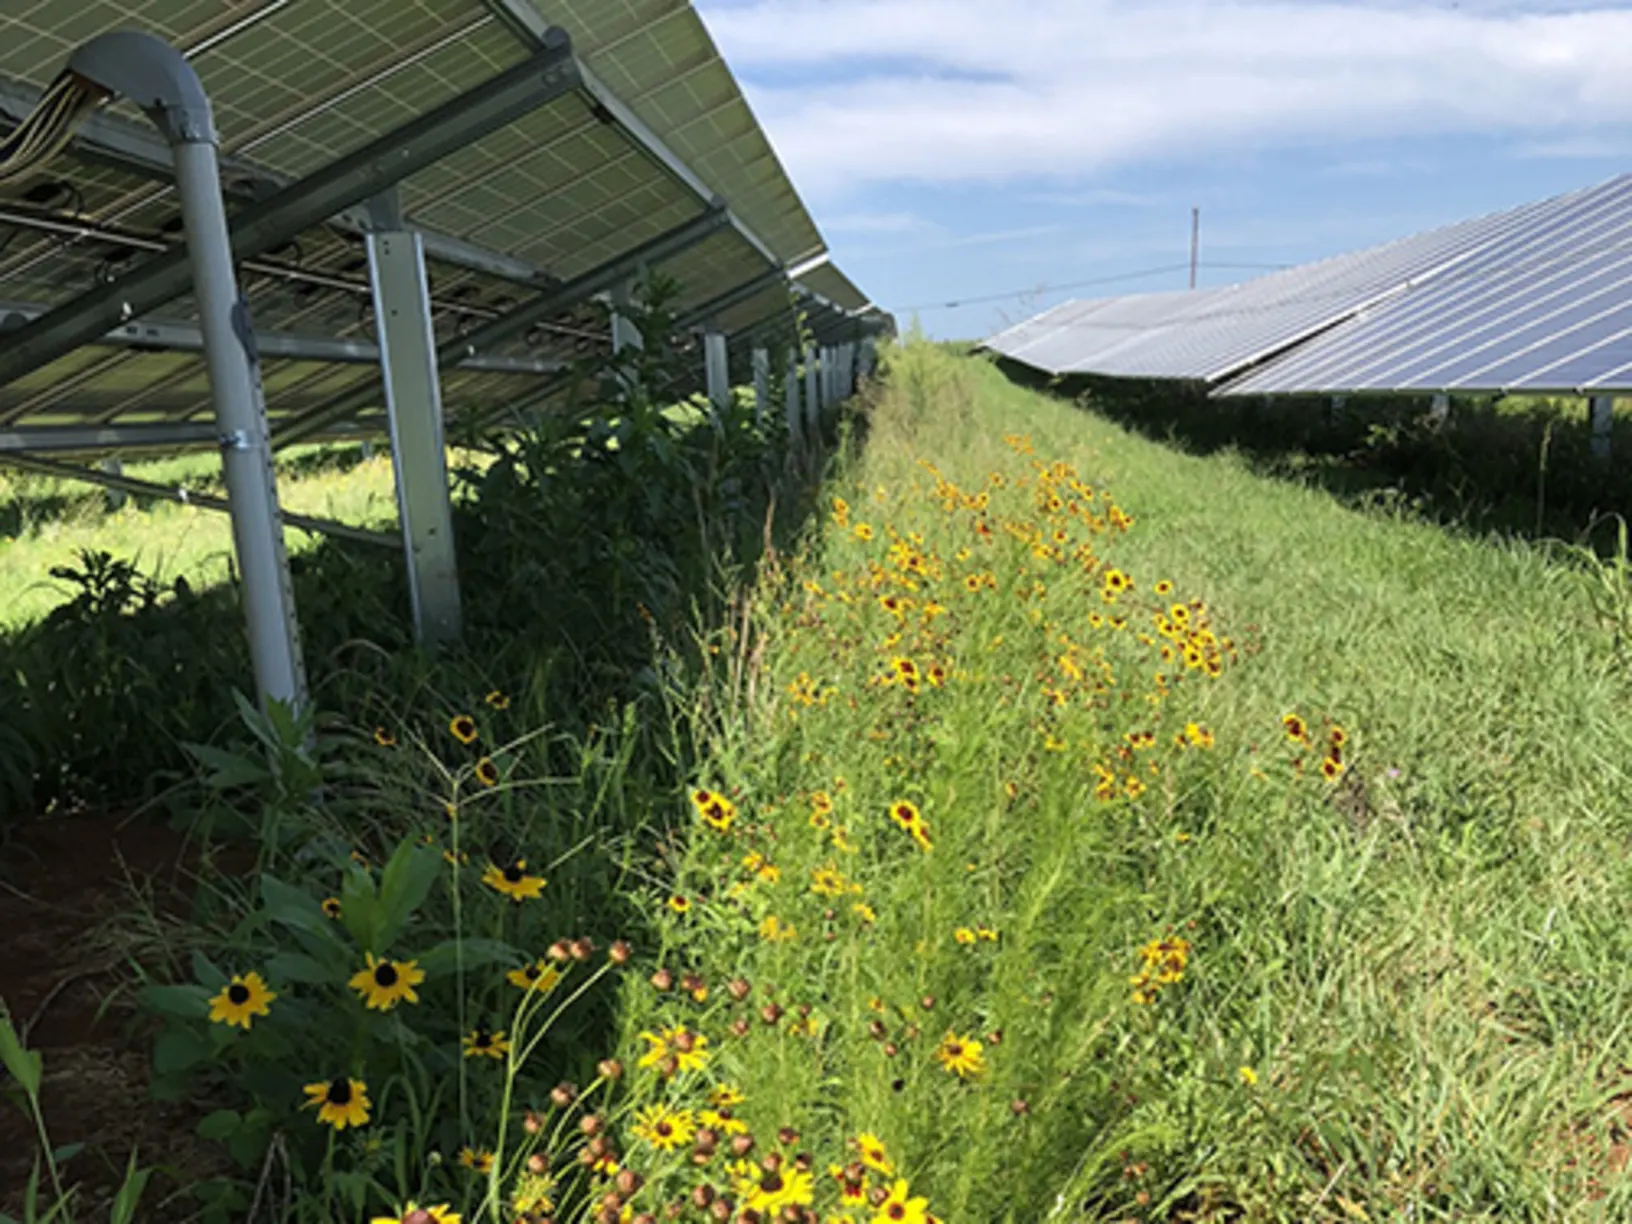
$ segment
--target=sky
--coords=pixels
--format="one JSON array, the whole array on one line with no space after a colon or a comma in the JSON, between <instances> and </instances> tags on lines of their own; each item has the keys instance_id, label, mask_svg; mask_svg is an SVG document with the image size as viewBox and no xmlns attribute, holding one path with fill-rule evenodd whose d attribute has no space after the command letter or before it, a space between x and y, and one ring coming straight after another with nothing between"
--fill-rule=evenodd
<instances>
[{"instance_id":1,"label":"sky","mask_svg":"<svg viewBox=\"0 0 1632 1224\"><path fill-rule=\"evenodd\" d=\"M1601 182L1632 168L1632 5L1555 0L1463 0L1459 3L1139 0L696 0L699 11L840 266L872 300L938 338L981 338L1064 300L1183 288L1188 284L1192 208L1200 209L1200 286L1222 285Z\"/></svg>"}]
</instances>

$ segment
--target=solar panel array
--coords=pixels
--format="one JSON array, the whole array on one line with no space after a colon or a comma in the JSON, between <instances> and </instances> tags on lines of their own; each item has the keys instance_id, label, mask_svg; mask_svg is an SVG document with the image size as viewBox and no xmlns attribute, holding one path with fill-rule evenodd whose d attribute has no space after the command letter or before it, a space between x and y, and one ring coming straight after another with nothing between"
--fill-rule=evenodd
<instances>
[{"instance_id":1,"label":"solar panel array","mask_svg":"<svg viewBox=\"0 0 1632 1224\"><path fill-rule=\"evenodd\" d=\"M582 85L406 180L398 188L405 222L426 234L435 336L444 344L492 321L543 290L582 275L697 217L716 196L730 208L730 224L650 267L681 282L683 312L824 254L825 244L688 0L453 0L26 0L0 15L0 134L17 124L75 48L101 32L142 28L187 51L215 106L229 211L323 167L529 57L550 23L567 29L582 73ZM134 107L122 102L95 117L67 152L0 190L0 323L15 325L120 277L181 239L181 220L162 139ZM346 215L243 264L239 276L262 340L263 378L275 439L297 431L342 396L369 398L356 419L381 423L370 292L363 220ZM197 312L185 297L154 313L151 343L132 332L71 353L0 387L0 428L202 422L213 413L203 362L185 339ZM539 383L557 364L607 347L602 311L586 302L482 353L482 360L442 369L443 397L450 414L486 408ZM720 325L735 331L792 314L788 287L768 283L721 314ZM852 294L817 311L858 311L867 300L833 269Z\"/></svg>"},{"instance_id":2,"label":"solar panel array","mask_svg":"<svg viewBox=\"0 0 1632 1224\"><path fill-rule=\"evenodd\" d=\"M1189 380L1210 384L1218 394L1492 391L1602 392L1632 388L1632 175L1603 184L1232 286L1063 304L985 341L994 352L1050 373Z\"/></svg>"}]
</instances>

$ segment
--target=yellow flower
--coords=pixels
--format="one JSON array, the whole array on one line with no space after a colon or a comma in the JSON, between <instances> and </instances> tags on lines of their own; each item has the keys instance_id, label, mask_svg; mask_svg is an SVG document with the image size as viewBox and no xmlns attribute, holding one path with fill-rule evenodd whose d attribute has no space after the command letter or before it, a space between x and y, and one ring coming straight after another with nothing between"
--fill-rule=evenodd
<instances>
[{"instance_id":1,"label":"yellow flower","mask_svg":"<svg viewBox=\"0 0 1632 1224\"><path fill-rule=\"evenodd\" d=\"M886 1197L875 1209L873 1224L927 1224L928 1218L927 1212L928 1200L923 1197L909 1197L909 1183L904 1179L897 1179Z\"/></svg>"},{"instance_id":2,"label":"yellow flower","mask_svg":"<svg viewBox=\"0 0 1632 1224\"><path fill-rule=\"evenodd\" d=\"M758 933L762 939L771 942L780 942L791 941L797 938L797 933L794 926L781 920L777 915L770 914L759 924Z\"/></svg>"},{"instance_id":3,"label":"yellow flower","mask_svg":"<svg viewBox=\"0 0 1632 1224\"><path fill-rule=\"evenodd\" d=\"M954 930L953 935L956 942L966 945L971 945L975 943L977 938L975 931L973 929L965 927L959 927Z\"/></svg>"},{"instance_id":4,"label":"yellow flower","mask_svg":"<svg viewBox=\"0 0 1632 1224\"><path fill-rule=\"evenodd\" d=\"M474 775L476 779L482 786L490 788L496 786L499 780L499 775L497 767L491 757L483 756L476 764L474 768Z\"/></svg>"},{"instance_id":5,"label":"yellow flower","mask_svg":"<svg viewBox=\"0 0 1632 1224\"><path fill-rule=\"evenodd\" d=\"M467 715L457 715L451 719L448 725L450 733L461 743L467 745L472 744L478 737L478 730L474 719Z\"/></svg>"},{"instance_id":6,"label":"yellow flower","mask_svg":"<svg viewBox=\"0 0 1632 1224\"><path fill-rule=\"evenodd\" d=\"M977 926L976 930L976 934L979 939L991 942L995 942L999 939L998 932L994 929L983 926Z\"/></svg>"},{"instance_id":7,"label":"yellow flower","mask_svg":"<svg viewBox=\"0 0 1632 1224\"><path fill-rule=\"evenodd\" d=\"M691 902L689 898L678 894L670 897L667 902L667 907L677 914L683 915L691 909Z\"/></svg>"},{"instance_id":8,"label":"yellow flower","mask_svg":"<svg viewBox=\"0 0 1632 1224\"><path fill-rule=\"evenodd\" d=\"M321 907L326 916L332 920L338 920L342 915L342 906L340 900L335 897L328 897L321 903Z\"/></svg>"},{"instance_id":9,"label":"yellow flower","mask_svg":"<svg viewBox=\"0 0 1632 1224\"><path fill-rule=\"evenodd\" d=\"M379 746L386 747L396 746L397 741L395 735L382 725L374 729L374 739Z\"/></svg>"},{"instance_id":10,"label":"yellow flower","mask_svg":"<svg viewBox=\"0 0 1632 1224\"><path fill-rule=\"evenodd\" d=\"M828 897L839 897L847 890L845 880L833 864L830 863L821 868L813 869L812 874L811 892Z\"/></svg>"},{"instance_id":11,"label":"yellow flower","mask_svg":"<svg viewBox=\"0 0 1632 1224\"><path fill-rule=\"evenodd\" d=\"M337 1130L365 1125L369 1119L370 1104L365 1083L361 1080L339 1077L330 1081L308 1084L302 1089L308 1098L306 1106L318 1106L317 1121L321 1124L329 1124Z\"/></svg>"},{"instance_id":12,"label":"yellow flower","mask_svg":"<svg viewBox=\"0 0 1632 1224\"><path fill-rule=\"evenodd\" d=\"M637 1065L642 1068L657 1067L661 1070L665 1060L673 1056L675 1070L664 1074L704 1069L710 1057L707 1036L689 1031L682 1025L662 1028L659 1035L643 1030L638 1036L651 1046L639 1059Z\"/></svg>"},{"instance_id":13,"label":"yellow flower","mask_svg":"<svg viewBox=\"0 0 1632 1224\"><path fill-rule=\"evenodd\" d=\"M271 991L257 972L244 975L235 975L227 986L211 999L209 1016L210 1022L243 1027L247 1032L255 1015L269 1016L269 1003L279 996Z\"/></svg>"},{"instance_id":14,"label":"yellow flower","mask_svg":"<svg viewBox=\"0 0 1632 1224\"><path fill-rule=\"evenodd\" d=\"M539 897L547 882L543 877L526 874L526 859L516 859L508 866L502 869L490 863L483 875L482 882L519 904L526 899Z\"/></svg>"},{"instance_id":15,"label":"yellow flower","mask_svg":"<svg viewBox=\"0 0 1632 1224\"><path fill-rule=\"evenodd\" d=\"M507 709L510 703L509 697L499 690L492 690L485 697L486 704L497 711Z\"/></svg>"},{"instance_id":16,"label":"yellow flower","mask_svg":"<svg viewBox=\"0 0 1632 1224\"><path fill-rule=\"evenodd\" d=\"M404 1205L401 1215L396 1216L376 1217L372 1218L372 1224L403 1224L411 1219L418 1224L427 1216L431 1224L461 1224L461 1215L450 1210L449 1204L443 1204L420 1209L415 1202L411 1201Z\"/></svg>"},{"instance_id":17,"label":"yellow flower","mask_svg":"<svg viewBox=\"0 0 1632 1224\"><path fill-rule=\"evenodd\" d=\"M856 1137L855 1145L863 1165L887 1176L894 1175L894 1166L888 1155L885 1145L874 1133L862 1132Z\"/></svg>"},{"instance_id":18,"label":"yellow flower","mask_svg":"<svg viewBox=\"0 0 1632 1224\"><path fill-rule=\"evenodd\" d=\"M718 1108L731 1107L744 1103L747 1099L744 1093L731 1084L720 1084L711 1089L708 1098L710 1104Z\"/></svg>"},{"instance_id":19,"label":"yellow flower","mask_svg":"<svg viewBox=\"0 0 1632 1224\"><path fill-rule=\"evenodd\" d=\"M872 906L865 902L857 902L852 907L852 912L856 914L864 925L870 925L876 922L877 918L876 912Z\"/></svg>"},{"instance_id":20,"label":"yellow flower","mask_svg":"<svg viewBox=\"0 0 1632 1224\"><path fill-rule=\"evenodd\" d=\"M506 976L509 982L521 989L548 992L561 980L561 973L552 965L541 958L533 962L508 972Z\"/></svg>"},{"instance_id":21,"label":"yellow flower","mask_svg":"<svg viewBox=\"0 0 1632 1224\"><path fill-rule=\"evenodd\" d=\"M704 823L716 831L722 833L730 831L736 812L734 804L723 795L705 788L694 788L689 796L693 806Z\"/></svg>"},{"instance_id":22,"label":"yellow flower","mask_svg":"<svg viewBox=\"0 0 1632 1224\"><path fill-rule=\"evenodd\" d=\"M972 1036L962 1038L949 1030L936 1049L935 1056L945 1069L965 1079L981 1074L985 1068L981 1042Z\"/></svg>"},{"instance_id":23,"label":"yellow flower","mask_svg":"<svg viewBox=\"0 0 1632 1224\"><path fill-rule=\"evenodd\" d=\"M747 1134L749 1129L745 1122L735 1116L727 1109L702 1109L697 1112L697 1120L704 1126L717 1131L724 1135Z\"/></svg>"},{"instance_id":24,"label":"yellow flower","mask_svg":"<svg viewBox=\"0 0 1632 1224\"><path fill-rule=\"evenodd\" d=\"M495 1158L493 1153L485 1149L472 1149L469 1145L461 1148L458 1154L458 1160L461 1165L480 1174L486 1174L491 1171Z\"/></svg>"},{"instance_id":25,"label":"yellow flower","mask_svg":"<svg viewBox=\"0 0 1632 1224\"><path fill-rule=\"evenodd\" d=\"M688 1144L697 1131L693 1113L688 1109L672 1110L661 1102L641 1108L631 1132L660 1151L670 1151Z\"/></svg>"},{"instance_id":26,"label":"yellow flower","mask_svg":"<svg viewBox=\"0 0 1632 1224\"><path fill-rule=\"evenodd\" d=\"M493 1032L479 1024L471 1033L462 1038L466 1058L486 1056L495 1059L503 1059L511 1047L506 1039L503 1031Z\"/></svg>"},{"instance_id":27,"label":"yellow flower","mask_svg":"<svg viewBox=\"0 0 1632 1224\"><path fill-rule=\"evenodd\" d=\"M1248 1087L1255 1086L1258 1082L1259 1077L1252 1067L1243 1064L1238 1070L1238 1076L1242 1084Z\"/></svg>"},{"instance_id":28,"label":"yellow flower","mask_svg":"<svg viewBox=\"0 0 1632 1224\"><path fill-rule=\"evenodd\" d=\"M372 953L366 953L367 968L357 972L349 981L349 985L362 996L368 1008L387 1012L401 1002L418 1003L418 996L413 988L424 980L425 975L415 961L402 962L375 958Z\"/></svg>"}]
</instances>

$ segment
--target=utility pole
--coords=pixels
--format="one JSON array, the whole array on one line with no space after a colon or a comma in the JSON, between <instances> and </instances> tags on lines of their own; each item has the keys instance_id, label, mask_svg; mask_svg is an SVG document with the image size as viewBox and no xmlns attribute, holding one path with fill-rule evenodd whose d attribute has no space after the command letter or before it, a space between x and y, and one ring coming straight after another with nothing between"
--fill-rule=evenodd
<instances>
[{"instance_id":1,"label":"utility pole","mask_svg":"<svg viewBox=\"0 0 1632 1224\"><path fill-rule=\"evenodd\" d=\"M1196 288L1199 251L1199 206L1193 206L1192 214L1189 278L1189 287L1192 291Z\"/></svg>"}]
</instances>

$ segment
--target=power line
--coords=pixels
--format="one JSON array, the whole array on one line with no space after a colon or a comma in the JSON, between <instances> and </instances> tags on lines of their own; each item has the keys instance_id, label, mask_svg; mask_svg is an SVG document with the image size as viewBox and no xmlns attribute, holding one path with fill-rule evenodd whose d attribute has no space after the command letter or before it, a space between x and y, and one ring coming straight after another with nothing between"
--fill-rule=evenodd
<instances>
[{"instance_id":1,"label":"power line","mask_svg":"<svg viewBox=\"0 0 1632 1224\"><path fill-rule=\"evenodd\" d=\"M1023 289L898 308L900 313L906 313L959 308L1024 297L1053 294L1073 289L1140 279L1187 270L1191 266L1186 263L1159 266L1126 273L1051 285L1031 286ZM1219 269L1283 270L1294 265L1262 263L1209 262L1198 265L1203 268Z\"/></svg>"}]
</instances>

